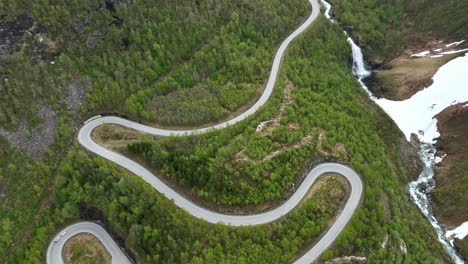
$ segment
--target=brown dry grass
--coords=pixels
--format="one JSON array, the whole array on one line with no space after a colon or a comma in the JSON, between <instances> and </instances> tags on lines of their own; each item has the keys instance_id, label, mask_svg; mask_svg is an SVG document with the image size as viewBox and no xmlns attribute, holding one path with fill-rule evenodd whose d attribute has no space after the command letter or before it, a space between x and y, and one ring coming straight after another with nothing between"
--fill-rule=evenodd
<instances>
[{"instance_id":1,"label":"brown dry grass","mask_svg":"<svg viewBox=\"0 0 468 264\"><path fill-rule=\"evenodd\" d=\"M142 140L146 135L145 134L132 129L127 128L119 125L110 124L106 124L98 127L92 132L92 138L95 142L104 147L113 150L119 150L126 149L127 145L130 141L138 140Z\"/></svg>"},{"instance_id":2,"label":"brown dry grass","mask_svg":"<svg viewBox=\"0 0 468 264\"><path fill-rule=\"evenodd\" d=\"M331 184L341 184L348 195L350 192L350 186L348 181L342 176L338 174L329 173L324 175L320 176L317 180L311 187L304 197L303 198L301 202L301 204L305 202L307 200L314 197L317 193L328 185ZM334 194L330 194L330 196L340 196L343 194L341 193L338 193ZM338 187L337 190L341 190Z\"/></svg>"},{"instance_id":3,"label":"brown dry grass","mask_svg":"<svg viewBox=\"0 0 468 264\"><path fill-rule=\"evenodd\" d=\"M376 73L376 78L379 84L385 88L385 93L381 95L387 99L396 100L406 100L419 91L431 85L433 76L441 66L445 64L449 61L460 55L461 54L453 54L437 58L424 57L422 58L411 58L406 55L401 56L394 59L387 64L392 68L385 70L381 70Z\"/></svg>"},{"instance_id":4,"label":"brown dry grass","mask_svg":"<svg viewBox=\"0 0 468 264\"><path fill-rule=\"evenodd\" d=\"M463 107L464 103L452 106L446 109L436 116L438 120L437 126L442 136L437 143L438 153L439 157L444 154L448 155L437 165L435 178L437 182L436 187L432 193L433 208L435 214L439 221L448 226L453 227L458 226L468 218L468 188L468 123L468 107Z\"/></svg>"},{"instance_id":5,"label":"brown dry grass","mask_svg":"<svg viewBox=\"0 0 468 264\"><path fill-rule=\"evenodd\" d=\"M85 233L81 233L74 236L68 240L64 246L62 254L65 264L72 264L77 263L81 264L94 263L111 264L111 257L100 241L94 236L90 234Z\"/></svg>"}]
</instances>

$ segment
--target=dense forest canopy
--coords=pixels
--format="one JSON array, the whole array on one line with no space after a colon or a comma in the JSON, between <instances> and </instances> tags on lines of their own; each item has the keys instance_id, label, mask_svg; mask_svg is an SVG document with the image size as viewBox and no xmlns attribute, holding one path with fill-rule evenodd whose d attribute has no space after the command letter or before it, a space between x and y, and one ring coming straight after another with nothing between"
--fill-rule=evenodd
<instances>
[{"instance_id":1,"label":"dense forest canopy","mask_svg":"<svg viewBox=\"0 0 468 264\"><path fill-rule=\"evenodd\" d=\"M308 2L301 0L287 1L192 1L48 1L40 0L25 6L14 3L6 4L4 12L9 12L16 6L14 13L24 13L32 23L26 30L33 31L32 35L26 34L21 51L8 58L0 70L8 80L4 85L4 91L0 93L0 108L4 114L0 116L0 123L8 127L16 127L23 116L27 116L32 120L36 109L46 102L59 105L67 90L66 82L77 75L84 75L92 81L92 89L88 89L85 112L116 112L168 125L195 125L217 120L240 107L261 91L274 53L281 40L298 25L310 9ZM49 56L35 56L33 51L38 49ZM16 17L7 16L5 20L17 21Z\"/></svg>"},{"instance_id":2,"label":"dense forest canopy","mask_svg":"<svg viewBox=\"0 0 468 264\"><path fill-rule=\"evenodd\" d=\"M181 185L194 190L201 197L212 203L230 206L260 204L268 201L284 199L307 165L314 157L328 155L346 161L363 176L366 183L366 191L363 203L363 209L358 212L351 225L339 238L337 249L328 251L323 258L339 255L354 254L369 256L370 262L380 262L390 259L399 261L434 260L434 256L429 256L427 247L439 248L437 244L425 243L429 237L407 236L410 230L421 228L431 233L429 225L415 227L409 219L420 215L411 204L403 187L408 178L402 177L402 171L392 172L392 168L399 165L399 148L389 148L384 146L399 146L399 131L381 111L367 111L373 106L348 70L349 47L340 29L322 20L291 47L286 58L281 80L273 100L261 114L246 124L204 135L179 138L157 139L131 143L128 148L134 153L139 153L166 177L173 177ZM286 81L293 83L292 100L278 126L274 128L271 134L256 131L256 125L261 121L269 119L277 110ZM397 250L381 250L381 243L386 235L390 235L396 248L402 240L410 249L411 255L406 255ZM296 149L291 148L281 151L283 145L292 146L312 132L313 138L312 142ZM280 154L270 159L265 159L268 154L280 150ZM392 197L392 202L386 203L384 197ZM239 154L244 152L246 157L239 160Z\"/></svg>"},{"instance_id":3,"label":"dense forest canopy","mask_svg":"<svg viewBox=\"0 0 468 264\"><path fill-rule=\"evenodd\" d=\"M124 239L126 247L143 263L173 262L188 263L279 263L289 261L316 239L336 213L346 194L340 182L329 180L320 191L284 219L272 224L255 227L233 228L221 225L214 226L193 218L160 195L137 177L98 157L91 156L75 143L75 132L80 120L103 111L129 115L134 119L173 125L192 125L216 120L241 107L258 92L266 78L273 54L282 38L296 26L310 9L305 0L213 1L122 1L70 1L48 0L28 1L0 0L1 27L10 30L21 29L21 35L8 34L7 52L2 54L0 68L0 126L12 130L24 120L33 128L42 122L36 111L48 106L54 111L57 126L53 141L43 156L35 161L0 137L0 263L41 263L52 236L62 227L80 218L80 207L87 206L98 208L117 235ZM153 167L210 202L224 206L261 204L281 201L312 159L324 156L344 160L363 175L366 184L365 197L350 225L322 259L345 255L366 256L370 262L436 262L446 260L432 230L409 200L403 187L408 179L401 171L399 131L384 113L371 104L348 70L349 48L340 28L321 19L293 44L285 59L279 83L271 100L260 113L234 127L197 137L160 139L149 139L129 145L133 153L144 157ZM278 126L269 135L255 132L258 123L276 115L282 100L282 89L291 83L293 102L287 108ZM86 101L74 111L67 106L70 86L76 79L87 79ZM263 161L271 152L295 145L310 133L313 139L308 144L287 150L268 160ZM243 148L248 159L244 164L236 164L233 155ZM380 246L386 236L389 240L385 249ZM402 243L408 248L406 253L400 250ZM186 113L197 113L197 119Z\"/></svg>"},{"instance_id":4,"label":"dense forest canopy","mask_svg":"<svg viewBox=\"0 0 468 264\"><path fill-rule=\"evenodd\" d=\"M434 38L438 39L459 40L453 38L466 38L468 34L468 23L466 23L466 15L468 11L468 2L458 0L438 1L416 0L409 1L395 0L386 1L368 0L361 1L357 4L351 0L329 0L333 7L333 13L364 49L369 60L373 62L381 62L392 58L400 54L403 49L409 46L420 45L425 43Z\"/></svg>"}]
</instances>

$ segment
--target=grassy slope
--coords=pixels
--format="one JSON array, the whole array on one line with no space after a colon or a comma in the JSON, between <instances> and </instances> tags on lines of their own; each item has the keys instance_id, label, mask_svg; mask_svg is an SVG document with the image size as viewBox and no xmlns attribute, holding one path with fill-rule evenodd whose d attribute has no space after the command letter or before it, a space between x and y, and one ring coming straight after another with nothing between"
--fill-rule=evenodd
<instances>
[{"instance_id":1,"label":"grassy slope","mask_svg":"<svg viewBox=\"0 0 468 264\"><path fill-rule=\"evenodd\" d=\"M111 264L111 257L98 239L92 235L88 234L78 234L68 240L64 246L62 254L63 254L64 262L68 264L74 264L78 263L83 264L94 264L98 263L103 264Z\"/></svg>"},{"instance_id":2,"label":"grassy slope","mask_svg":"<svg viewBox=\"0 0 468 264\"><path fill-rule=\"evenodd\" d=\"M109 4L115 1L99 1L89 0L65 2L56 0L25 3L8 0L0 8L0 26L12 31L12 35L26 36L21 51L15 53L0 65L0 126L14 128L24 116L32 122L40 104L51 104L59 108L66 108L60 102L66 94L68 82L78 74L90 79L93 88L88 90L85 114L100 112L114 112L169 125L195 125L217 120L242 107L261 90L263 82L266 78L271 59L279 43L309 12L309 2L300 0L288 1L207 1L133 1L127 5ZM19 20L13 15L25 12L35 26L22 31L6 26ZM54 53L41 57L35 51L45 43L52 43Z\"/></svg>"},{"instance_id":3,"label":"grassy slope","mask_svg":"<svg viewBox=\"0 0 468 264\"><path fill-rule=\"evenodd\" d=\"M379 25L387 23L389 17L395 15L385 11L379 20L378 9L362 8L362 5L350 5L350 1L331 1L336 7L338 20L347 26L356 29L350 33L358 38L368 56L369 61L378 61L383 58L390 60L400 53L405 48L424 46L432 39L452 41L465 39L468 35L468 25L466 17L468 10L468 2L461 0L439 1L426 1L422 0L410 1L389 1L381 2L371 0L372 4L382 7L389 4L395 7L399 6L403 12L396 14L403 23L387 24L402 35L398 42L396 52L386 49L387 45L394 40L385 40L377 42L383 38L373 39L371 32L382 33L385 26L369 27L361 21L369 21L364 17L372 17L378 19L370 20ZM467 125L467 113L446 119L442 122L441 129L442 150L447 152L448 156L436 171L437 187L434 191L434 210L443 223L450 225L456 225L467 219L466 211L466 180L467 162L464 157L468 156L465 150ZM413 78L410 72L403 69L387 70L377 74L377 79L373 81L372 85L377 93L387 98L400 99L407 98L410 94L397 94L391 87L399 84L393 79L389 82L387 77L393 78L392 71L405 71L401 78ZM431 81L426 78L415 78L411 81L420 82L416 90L421 89ZM425 60L422 59L410 62L413 66ZM444 56L441 62L454 57ZM429 64L420 64L424 69ZM434 65L432 72L436 70L438 65ZM432 59L431 63L440 63Z\"/></svg>"},{"instance_id":4,"label":"grassy slope","mask_svg":"<svg viewBox=\"0 0 468 264\"><path fill-rule=\"evenodd\" d=\"M451 40L452 39L465 38L468 34L468 25L466 17L468 10L468 2L461 0L435 1L415 0L417 1L404 1L406 10L409 21L413 20L412 28L409 33L413 32L420 33L426 33L430 36ZM406 38L411 39L411 34L407 34ZM428 41L423 39L418 40L422 42ZM417 34L413 34L414 37L418 37Z\"/></svg>"},{"instance_id":5,"label":"grassy slope","mask_svg":"<svg viewBox=\"0 0 468 264\"><path fill-rule=\"evenodd\" d=\"M343 25L363 49L367 62L376 63L377 73L366 80L367 86L378 96L393 100L403 100L408 98L418 91L432 84L431 78L440 65L458 55L447 55L441 58L413 58L408 55L421 51L445 47L439 40L452 41L464 39L468 36L468 25L465 14L468 10L468 2L462 0L440 1L427 1L423 0L409 1L386 1L366 0L356 4L351 0L337 1L331 0L337 20Z\"/></svg>"},{"instance_id":6,"label":"grassy slope","mask_svg":"<svg viewBox=\"0 0 468 264\"><path fill-rule=\"evenodd\" d=\"M468 108L462 108L463 104L456 107L452 107L443 111L438 116L438 127L441 133L441 137L438 143L438 147L448 155L443 160L440 166L436 168L437 178L437 186L433 193L433 204L436 215L442 223L451 226L457 226L468 219L468 206L466 202L468 198L468 192L466 188L468 184Z\"/></svg>"},{"instance_id":7,"label":"grassy slope","mask_svg":"<svg viewBox=\"0 0 468 264\"><path fill-rule=\"evenodd\" d=\"M369 62L382 62L387 61L401 54L404 48L423 44L434 38L449 39L465 38L468 34L468 23L466 23L466 12L468 12L468 2L461 0L439 1L427 1L423 0L409 1L400 1L396 0L388 1L366 0L356 4L351 0L338 1L330 0L334 8L334 14L345 27L349 29L351 34L363 48Z\"/></svg>"},{"instance_id":8,"label":"grassy slope","mask_svg":"<svg viewBox=\"0 0 468 264\"><path fill-rule=\"evenodd\" d=\"M372 78L366 80L366 83L371 87L372 91L375 95L383 97L387 99L399 101L408 99L416 93L426 87L429 87L433 82L432 78L439 68L451 60L463 54L462 52L458 54L448 55L438 58L432 58L428 57L420 58L411 58L407 55L403 55L392 60L385 66L389 69L378 70Z\"/></svg>"},{"instance_id":9,"label":"grassy slope","mask_svg":"<svg viewBox=\"0 0 468 264\"><path fill-rule=\"evenodd\" d=\"M44 232L46 224L36 222L40 215L50 213L50 204L55 200L51 196L51 190L56 180L58 167L63 161L69 146L75 140L71 126L84 117L96 114L88 109L105 108L101 105L92 107L88 104L82 107L75 113L71 113L63 99L68 95L70 79L92 73L99 76L89 76L94 84L94 92L104 91L103 86L97 86L103 75L113 75L118 67L129 64L128 55L149 55L141 51L153 46L145 36L142 42L133 41L131 50L124 54L121 49L120 40L108 41L95 49L86 49L86 42L90 32L99 27L106 36L130 33L141 34L156 26L139 23L139 19L147 19L149 11L144 15L137 10L142 6L135 7L134 13L123 7L118 8L118 12L126 12L125 22L137 24L138 32L132 31L132 24L116 33L117 26L111 23L115 20L107 9L99 10L105 1L76 1L72 2L54 1L27 1L5 0L0 6L0 24L17 21L19 15L25 13L32 17L39 28L46 25L44 42L52 41L57 45L53 55L43 57L37 56L38 37L27 38L21 50L3 58L0 67L0 125L4 128L15 128L24 117L31 127L41 122L36 110L41 106L48 105L55 111L58 127L54 141L40 162L35 162L0 138L0 222L2 226L0 234L0 262L24 263L25 252L27 247L37 258L43 250L42 243L48 240ZM307 13L307 2L298 0L287 5L297 4L291 9L282 7L275 11L275 5L269 1L257 2L257 5L266 4L265 11L288 17L281 26L276 23L276 29L290 30L299 22L301 13ZM200 27L210 30L210 34L214 34L218 31L212 27L224 25L225 15L221 20L210 17ZM195 38L207 40L208 33L201 30L193 30L191 23L187 23L183 30L199 34L194 37L199 48L202 43ZM122 61L108 72L104 72L110 67L101 67L102 56ZM84 26L83 33L79 34L73 29L73 23L86 21L88 16L92 19ZM169 31L185 21L174 19L173 23L157 26ZM168 6L165 11L179 14L187 19L190 8L180 12ZM113 87L105 89L105 97L122 93ZM237 10L237 4L226 1L230 6L220 10ZM39 244L31 245L30 237L36 235L42 238L35 241ZM251 11L241 11L243 15L253 14L252 6L243 6ZM164 13L161 9L152 9L152 13ZM271 53L277 43L269 43ZM173 53L177 53L177 45L171 45ZM88 99L96 99L95 94L88 94ZM113 106L122 106L120 102L127 98L120 97L119 103ZM171 63L180 63L184 59L175 59ZM262 24L265 31L271 26ZM278 41L283 37L276 34ZM199 8L205 14L207 9ZM159 5L155 1L149 5ZM144 70L135 68L139 73ZM172 39L170 43L180 41ZM17 35L22 32L12 32Z\"/></svg>"},{"instance_id":10,"label":"grassy slope","mask_svg":"<svg viewBox=\"0 0 468 264\"><path fill-rule=\"evenodd\" d=\"M386 234L390 233L393 246L397 248L402 239L416 251L425 244L424 240L433 240L433 232L410 202L403 188L408 179L401 176L399 165L399 141L400 133L385 114L372 104L350 73L347 66L349 48L340 30L336 27L326 26L322 20L314 29L315 35L310 33L293 45L286 60L284 74L294 84L293 95L294 101L281 121L284 126L298 124L300 128L296 131L289 131L294 142L299 140L310 131L320 128L326 131L327 137L323 145L329 151L338 143L343 143L349 155L349 163L362 174L366 182L366 195L362 209L357 214L352 225L340 238L336 250L327 252L326 258L336 255L347 254L368 255L371 261L382 261L387 258L408 261L427 258L409 249L414 255L404 255L397 251L391 253L386 250L379 250L380 244ZM263 137L257 133L253 133L256 121L249 128L242 130L240 125L214 134L185 139L168 139L155 144L153 149L149 143L132 145L133 151L147 153L146 158L154 160L156 165L183 184L219 203L227 205L238 203L246 204L264 202L265 197L260 194L275 194L271 198L278 199L284 196L290 186L310 158L319 155L315 151L315 142L303 148L286 152L269 162L255 161L251 163L241 164L234 162L236 153L251 142L258 142L252 152L254 157L263 157L267 151L284 140L280 137ZM419 229L415 223L422 224L421 228L430 236L422 240L416 236L406 237L402 234L409 228L413 230ZM439 245L434 241L431 245L436 252L440 252ZM262 171L267 171L266 179L261 179ZM237 200L241 191L243 199ZM445 258L439 254L437 258ZM271 111L268 106L266 111Z\"/></svg>"},{"instance_id":11,"label":"grassy slope","mask_svg":"<svg viewBox=\"0 0 468 264\"><path fill-rule=\"evenodd\" d=\"M468 238L464 237L466 238L462 240L455 240L454 244L460 251L462 255L466 259L468 259Z\"/></svg>"},{"instance_id":12,"label":"grassy slope","mask_svg":"<svg viewBox=\"0 0 468 264\"><path fill-rule=\"evenodd\" d=\"M311 223L315 223L312 231L299 216L311 210L304 210L275 226L277 231L272 235L268 228L248 228L237 230L228 230L227 237L233 239L228 243L220 243L219 237L226 237L226 231L219 226L213 231L212 227L194 220L179 210L175 210L172 205L132 176L127 177L124 172L99 159L89 159L84 152L73 150L61 164L59 179L54 188L55 194L51 199L52 208L47 201L38 215L39 202L45 197L44 189L53 182L54 166L58 162L46 161L53 165L35 164L25 166L31 175L32 183L21 181L25 174L11 172L9 164L24 164L28 162L16 158L6 163L2 173L3 179L15 179L7 189L20 191L10 193L29 208L20 206L7 209L7 214L2 214L3 230L9 231L2 233L1 256L14 263L35 263L39 261L52 235L64 221L69 221L78 217L77 209L80 202L93 203L100 206L120 232L128 239L130 247L140 252L151 252L157 246L161 254L167 254L167 259L182 260L187 259L186 255L179 255L179 251L192 252L189 254L200 255L193 262L208 260L238 260L242 257L255 257L258 249L263 248L262 260L271 260L280 255L285 260L291 258L294 252L310 238L307 234L315 234L315 225L324 225L325 221L334 214L334 208L323 208L318 211L324 214L307 215ZM420 224L420 217L404 196L401 187L387 174L388 179L400 194L393 199L390 211L393 219L388 219L384 228L392 232L393 248L397 248L400 236L405 240L412 255L406 257L388 250L378 250L378 245L383 235L361 231L363 223L370 226L383 210L374 211L375 215L367 215L374 205L364 207L358 214L351 228L340 238L337 249L327 255L347 253L356 251L380 260L397 255L398 259L423 259L444 258L437 244L429 245L434 238L429 227ZM354 81L346 66L347 56L344 46L326 54L341 54L340 71L347 76L344 80L328 81L337 85ZM281 238L286 238L282 224L303 233L304 238L294 241L292 247L286 243L280 246ZM363 150L377 142L380 146L379 152L385 148L376 133L370 136L372 142L362 143L357 149ZM159 236L157 231L142 241L138 239L147 225L153 230L163 230L165 236ZM310 73L322 72L321 78L335 74L334 68L323 70L317 63ZM318 207L321 203L336 206L324 195L314 203L309 203L312 209ZM57 140L58 148L51 151L57 153L71 139L69 132L65 140ZM327 128L333 136L335 128L338 132L342 120L336 115L337 121L334 126ZM379 131L389 125L388 119L376 118L383 125L372 130ZM303 54L296 50L295 56L309 57L320 50L316 51L309 50ZM380 191L372 189L367 191L366 197L379 197ZM360 156L355 164L358 168L365 159L372 159L372 155ZM349 245L349 241L354 240L359 231L359 239L355 241L361 249ZM392 139L397 138L396 129L391 129L387 138ZM190 241L179 241L180 245L174 242L174 237L187 237ZM240 241L247 241L253 240L254 249L249 245L240 245ZM308 35L308 40L312 41L324 32ZM25 190L35 190L40 195L25 195ZM325 46L335 47L334 43L336 39L330 38ZM201 249L196 237L205 237L201 242L206 246ZM374 165L378 167L386 161L378 154L380 160ZM269 240L276 242L276 249L272 252ZM220 253L220 249L229 249L227 257ZM361 93L357 101L366 102L365 96ZM157 260L159 255L153 254L147 260ZM12 242L11 234L19 235L19 239ZM265 240L259 241L255 237L264 237L265 233L269 234ZM319 101L324 100L323 94L312 99ZM399 157L392 150L388 150L392 158ZM305 49L308 45L308 41L303 41L300 45ZM130 198L133 202L131 210L127 205ZM35 177L45 177L45 181L35 180ZM302 75L297 73L291 73L291 78ZM356 83L351 89L360 91ZM376 233L381 226L372 226ZM414 231L413 236L407 236L410 230ZM301 64L307 64L310 60L303 60ZM325 108L328 104L320 104L320 108ZM316 125L324 121L321 116ZM373 171L367 171L364 175L371 175ZM405 212L405 218L401 217L401 211ZM295 80L300 84L304 85L304 81ZM339 30L335 29L333 34L339 34ZM329 145L336 139L332 136ZM346 45L343 38L340 45ZM239 247L249 250L241 251ZM299 227L308 228L302 231ZM30 221L36 215L35 221ZM363 247L373 248L374 251Z\"/></svg>"}]
</instances>

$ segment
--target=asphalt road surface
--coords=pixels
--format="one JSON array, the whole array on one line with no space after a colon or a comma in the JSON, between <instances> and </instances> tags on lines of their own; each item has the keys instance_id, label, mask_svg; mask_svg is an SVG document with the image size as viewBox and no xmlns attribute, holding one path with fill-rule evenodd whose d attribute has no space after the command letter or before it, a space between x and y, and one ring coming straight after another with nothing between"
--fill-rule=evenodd
<instances>
[{"instance_id":1,"label":"asphalt road surface","mask_svg":"<svg viewBox=\"0 0 468 264\"><path fill-rule=\"evenodd\" d=\"M314 168L308 175L296 191L285 203L270 211L252 215L227 215L211 211L195 204L178 193L149 171L139 164L123 156L113 152L99 145L92 140L91 133L96 127L105 124L116 124L157 136L184 135L202 133L215 129L220 129L241 121L254 113L266 103L271 95L274 88L284 54L289 44L309 26L319 16L320 6L316 0L309 0L312 10L310 17L282 43L275 56L268 82L262 95L252 107L238 116L228 121L213 126L192 130L172 130L150 127L125 119L113 116L98 116L87 121L78 133L78 141L84 148L123 167L140 177L168 199L173 200L175 204L195 217L202 219L210 223L222 223L233 226L259 225L272 222L286 215L299 204L309 189L320 176L326 173L336 173L342 175L349 181L351 188L350 196L344 207L330 228L313 247L294 263L310 263L317 259L334 241L346 226L360 202L363 191L363 185L359 176L350 168L344 165L336 163L324 163ZM57 235L58 242L51 241L47 254L47 263L63 263L62 254L63 243L74 234L85 232L94 234L103 244L111 255L113 263L126 263L130 262L104 229L96 224L85 222L68 226ZM64 237L59 236L65 232Z\"/></svg>"},{"instance_id":2,"label":"asphalt road surface","mask_svg":"<svg viewBox=\"0 0 468 264\"><path fill-rule=\"evenodd\" d=\"M81 222L69 226L63 230L58 234L56 236L50 245L47 252L47 263L52 263L63 264L62 253L63 248L67 240L76 235L82 233L88 233L94 235L104 246L110 255L111 255L112 263L117 264L127 264L131 263L127 257L108 233L104 228L99 225L95 223L89 222Z\"/></svg>"}]
</instances>

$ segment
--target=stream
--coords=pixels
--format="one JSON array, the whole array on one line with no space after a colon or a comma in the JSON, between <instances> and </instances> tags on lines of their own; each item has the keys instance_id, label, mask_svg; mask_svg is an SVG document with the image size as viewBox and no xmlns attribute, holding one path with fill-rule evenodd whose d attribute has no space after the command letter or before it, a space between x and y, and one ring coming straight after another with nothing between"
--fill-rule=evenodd
<instances>
[{"instance_id":1,"label":"stream","mask_svg":"<svg viewBox=\"0 0 468 264\"><path fill-rule=\"evenodd\" d=\"M463 84L468 83L468 53L464 56L453 60L442 66L433 77L434 83L407 100L401 101L392 101L387 99L375 97L362 80L370 75L371 71L367 69L361 49L345 31L344 32L348 36L347 40L351 47L353 60L352 65L352 72L371 99L381 107L395 122L409 141L412 133L417 134L420 141L419 157L423 165L423 169L417 180L410 182L407 187L411 199L429 221L435 230L439 240L454 263L463 264L463 260L447 237L446 228L438 222L432 211L429 194L435 187L434 172L434 164L442 159L437 157L434 138L438 137L435 115L451 105L468 101L468 91ZM326 1L320 0L326 9L324 16L333 23L337 22L330 17L331 5ZM446 93L448 87L450 87L450 93Z\"/></svg>"}]
</instances>

